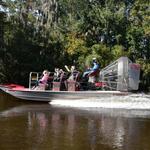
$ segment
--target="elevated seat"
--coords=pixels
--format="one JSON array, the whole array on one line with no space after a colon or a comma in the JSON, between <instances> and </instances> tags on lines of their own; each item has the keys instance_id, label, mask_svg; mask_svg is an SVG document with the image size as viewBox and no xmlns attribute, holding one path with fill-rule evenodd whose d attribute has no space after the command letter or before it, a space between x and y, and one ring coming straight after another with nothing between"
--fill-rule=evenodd
<instances>
[{"instance_id":1,"label":"elevated seat","mask_svg":"<svg viewBox=\"0 0 150 150\"><path fill-rule=\"evenodd\" d=\"M53 82L53 86L52 90L55 91L60 91L61 89L61 82Z\"/></svg>"},{"instance_id":2,"label":"elevated seat","mask_svg":"<svg viewBox=\"0 0 150 150\"><path fill-rule=\"evenodd\" d=\"M100 69L96 70L88 74L88 77L97 76L99 75L100 70L98 70Z\"/></svg>"},{"instance_id":3,"label":"elevated seat","mask_svg":"<svg viewBox=\"0 0 150 150\"><path fill-rule=\"evenodd\" d=\"M79 86L80 87L78 80L79 80L79 76L80 72L78 71L74 71L76 72L73 72L67 81L68 91L78 91L80 90Z\"/></svg>"},{"instance_id":4,"label":"elevated seat","mask_svg":"<svg viewBox=\"0 0 150 150\"><path fill-rule=\"evenodd\" d=\"M88 82L95 83L97 80L98 79L100 70L98 70L100 69L96 70L88 74L89 79Z\"/></svg>"},{"instance_id":5,"label":"elevated seat","mask_svg":"<svg viewBox=\"0 0 150 150\"><path fill-rule=\"evenodd\" d=\"M63 74L62 72L58 80L57 81L53 81L53 85L52 90L55 91L66 91L67 89L66 81L67 79L67 75L64 71Z\"/></svg>"},{"instance_id":6,"label":"elevated seat","mask_svg":"<svg viewBox=\"0 0 150 150\"><path fill-rule=\"evenodd\" d=\"M67 82L68 86L68 91L79 91L80 90L79 86L80 88L79 83L80 82L73 81L69 81Z\"/></svg>"}]
</instances>

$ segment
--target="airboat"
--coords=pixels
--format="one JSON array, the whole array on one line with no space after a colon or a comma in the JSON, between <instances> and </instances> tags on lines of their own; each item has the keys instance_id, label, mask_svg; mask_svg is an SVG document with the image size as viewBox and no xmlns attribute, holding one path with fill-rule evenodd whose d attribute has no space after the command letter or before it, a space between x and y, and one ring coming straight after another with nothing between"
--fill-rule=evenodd
<instances>
[{"instance_id":1,"label":"airboat","mask_svg":"<svg viewBox=\"0 0 150 150\"><path fill-rule=\"evenodd\" d=\"M38 72L30 72L29 77L29 87L27 88L23 86L14 84L0 85L0 89L5 92L15 97L20 99L33 101L50 102L50 101L59 99L60 100L72 100L85 99L100 98L114 96L126 96L133 92L133 91L137 91L139 87L140 65L132 62L128 57L120 57L120 58L104 68L100 70L97 75L91 75L88 77L88 81L84 82L78 79L80 73L78 73L76 78L72 80L68 80L67 78L64 78L65 74L63 75L62 79L58 81L54 81L54 73L50 73L50 81L48 84L49 88L42 87L38 88L34 88L35 84L39 79L40 75Z\"/></svg>"}]
</instances>

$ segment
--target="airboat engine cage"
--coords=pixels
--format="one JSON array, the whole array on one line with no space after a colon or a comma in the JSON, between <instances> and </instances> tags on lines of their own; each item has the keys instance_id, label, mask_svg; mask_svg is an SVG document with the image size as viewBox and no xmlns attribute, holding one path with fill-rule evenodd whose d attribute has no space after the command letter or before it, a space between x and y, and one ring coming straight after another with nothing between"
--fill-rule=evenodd
<instances>
[{"instance_id":1,"label":"airboat engine cage","mask_svg":"<svg viewBox=\"0 0 150 150\"><path fill-rule=\"evenodd\" d=\"M120 58L106 67L101 70L100 73L100 80L107 84L104 84L102 89L107 90L127 91L131 91L138 90L139 86L140 69L140 65L132 62L128 57L120 57Z\"/></svg>"}]
</instances>

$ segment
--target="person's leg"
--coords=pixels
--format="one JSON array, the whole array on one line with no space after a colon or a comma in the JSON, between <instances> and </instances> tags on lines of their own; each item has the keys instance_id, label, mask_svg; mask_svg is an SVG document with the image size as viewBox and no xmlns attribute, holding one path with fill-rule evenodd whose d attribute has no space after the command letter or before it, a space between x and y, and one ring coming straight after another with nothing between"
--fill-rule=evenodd
<instances>
[{"instance_id":1,"label":"person's leg","mask_svg":"<svg viewBox=\"0 0 150 150\"><path fill-rule=\"evenodd\" d=\"M87 76L91 71L87 71L83 73L83 78Z\"/></svg>"}]
</instances>

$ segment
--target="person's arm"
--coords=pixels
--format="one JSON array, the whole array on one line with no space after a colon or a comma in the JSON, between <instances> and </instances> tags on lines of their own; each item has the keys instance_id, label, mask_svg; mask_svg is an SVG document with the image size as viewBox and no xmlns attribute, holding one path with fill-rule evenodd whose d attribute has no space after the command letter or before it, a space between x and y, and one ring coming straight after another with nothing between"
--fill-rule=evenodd
<instances>
[{"instance_id":1,"label":"person's arm","mask_svg":"<svg viewBox=\"0 0 150 150\"><path fill-rule=\"evenodd\" d=\"M66 69L69 73L70 71L70 70L66 64L65 66Z\"/></svg>"}]
</instances>

